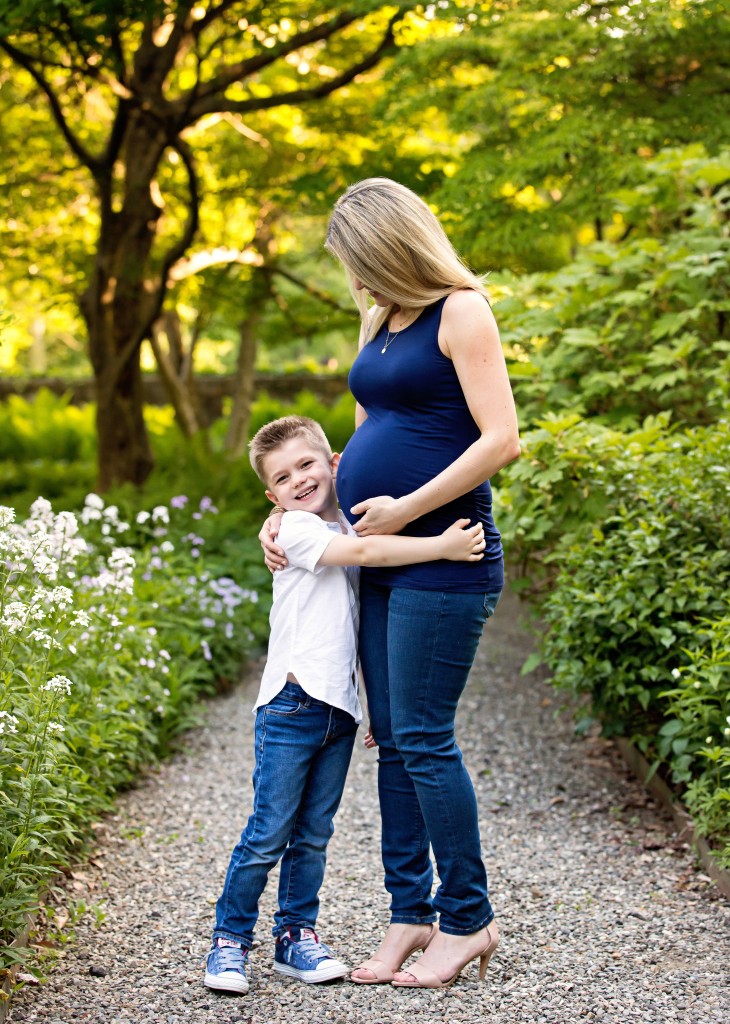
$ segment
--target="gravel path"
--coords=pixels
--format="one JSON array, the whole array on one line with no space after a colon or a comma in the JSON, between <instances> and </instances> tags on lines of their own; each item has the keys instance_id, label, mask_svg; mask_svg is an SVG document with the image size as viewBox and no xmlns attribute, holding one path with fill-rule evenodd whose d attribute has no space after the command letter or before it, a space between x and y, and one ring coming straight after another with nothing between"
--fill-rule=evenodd
<instances>
[{"instance_id":1,"label":"gravel path","mask_svg":"<svg viewBox=\"0 0 730 1024\"><path fill-rule=\"evenodd\" d=\"M153 1024L264 1024L302 1020L317 1024L400 1024L404 1022L567 1024L572 1021L712 1024L730 1021L730 906L694 866L692 856L603 740L574 738L569 717L558 713L560 697L536 677L520 678L518 670L530 648L515 599L507 598L489 624L460 714L460 741L478 789L485 852L502 941L482 986L473 964L448 991L407 991L337 982L309 987L273 973L270 925L276 888L271 882L264 895L249 995L240 998L206 991L199 962L207 950L214 909L230 853L250 809L253 717L250 710L259 680L255 671L245 686L208 704L205 726L191 735L184 751L120 800L117 814L104 823L95 862L71 879L73 895L104 906L106 918L96 925L90 913L74 925L75 939L64 947L46 985L17 992L8 1019L13 1022ZM351 965L368 956L387 922L387 903L381 887L374 755L359 742L330 850L318 931Z\"/></svg>"}]
</instances>

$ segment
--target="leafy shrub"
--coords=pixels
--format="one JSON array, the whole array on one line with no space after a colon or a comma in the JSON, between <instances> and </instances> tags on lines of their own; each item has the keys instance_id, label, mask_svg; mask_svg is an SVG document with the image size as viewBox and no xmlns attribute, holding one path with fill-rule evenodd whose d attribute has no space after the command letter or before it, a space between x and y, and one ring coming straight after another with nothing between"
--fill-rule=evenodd
<instances>
[{"instance_id":1,"label":"leafy shrub","mask_svg":"<svg viewBox=\"0 0 730 1024\"><path fill-rule=\"evenodd\" d=\"M665 150L646 166L650 176L644 184L614 194L615 216L625 233L619 241L598 241L583 248L576 259L555 272L497 280L494 288L502 334L513 359L512 367L522 420L531 426L547 409L557 414L571 412L625 429L635 428L647 417L670 411L675 422L708 423L719 414L728 395L730 376L730 341L727 312L730 301L730 238L726 230L730 200L730 151L711 158L698 145L685 150Z\"/></svg>"},{"instance_id":2,"label":"leafy shrub","mask_svg":"<svg viewBox=\"0 0 730 1024\"><path fill-rule=\"evenodd\" d=\"M551 529L523 526L522 546L548 544L557 575L548 577L540 608L548 628L541 651L557 685L589 698L591 713L601 720L605 734L627 735L681 788L701 827L719 841L730 842L729 760L730 635L728 631L730 582L730 427L725 419L711 428L697 428L660 437L629 434L622 449L612 431L597 432L584 424L563 425L552 437L553 459L545 435L537 438L541 449L530 515L548 515ZM557 468L554 493L542 475L553 462ZM586 439L597 444L593 456L579 457ZM588 514L578 506L581 494L590 501ZM526 475L521 476L517 490L530 490ZM568 525L562 540L555 531L562 520ZM520 530L520 519L513 513L513 523ZM723 855L730 864L730 845Z\"/></svg>"},{"instance_id":3,"label":"leafy shrub","mask_svg":"<svg viewBox=\"0 0 730 1024\"><path fill-rule=\"evenodd\" d=\"M533 430L524 433L522 439L523 456L500 474L495 489L496 514L511 564L517 568L516 586L538 601L554 579L558 562L565 550L595 524L603 521L640 466L650 475L683 444L669 427L669 415L648 418L641 428L627 433L592 420L584 420L576 413L550 414L538 420Z\"/></svg>"}]
</instances>

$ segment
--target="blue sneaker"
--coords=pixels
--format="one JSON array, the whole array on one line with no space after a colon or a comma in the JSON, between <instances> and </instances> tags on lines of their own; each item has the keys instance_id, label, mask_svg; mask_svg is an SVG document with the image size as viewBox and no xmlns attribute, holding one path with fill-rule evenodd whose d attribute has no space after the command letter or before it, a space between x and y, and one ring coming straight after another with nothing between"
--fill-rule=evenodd
<instances>
[{"instance_id":1,"label":"blue sneaker","mask_svg":"<svg viewBox=\"0 0 730 1024\"><path fill-rule=\"evenodd\" d=\"M240 944L224 938L219 937L214 939L212 948L207 958L206 970L204 981L205 986L211 989L241 994L248 993L249 985L246 975L246 968L248 964L248 950Z\"/></svg>"},{"instance_id":2,"label":"blue sneaker","mask_svg":"<svg viewBox=\"0 0 730 1024\"><path fill-rule=\"evenodd\" d=\"M280 973L308 983L317 983L344 977L350 973L350 968L343 963L335 959L331 951L325 944L320 942L315 932L309 928L299 928L293 927L278 937L275 946L275 954L274 969Z\"/></svg>"}]
</instances>

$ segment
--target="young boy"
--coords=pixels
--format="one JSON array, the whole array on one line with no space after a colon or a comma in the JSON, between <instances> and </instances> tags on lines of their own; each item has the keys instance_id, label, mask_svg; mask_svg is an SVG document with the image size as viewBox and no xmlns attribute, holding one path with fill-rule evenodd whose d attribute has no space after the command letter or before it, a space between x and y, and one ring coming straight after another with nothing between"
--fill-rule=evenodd
<instances>
[{"instance_id":1,"label":"young boy","mask_svg":"<svg viewBox=\"0 0 730 1024\"><path fill-rule=\"evenodd\" d=\"M318 423L305 417L287 416L261 428L250 443L251 464L266 487L267 498L285 510L277 539L287 553L288 566L274 575L269 652L256 703L254 791L253 812L232 855L221 897L217 902L213 944L207 959L206 987L240 994L248 991L246 969L258 914L258 904L270 871L281 858L278 908L274 920L274 970L307 982L319 982L342 977L350 971L318 938L315 929L328 842L333 832L333 818L340 803L361 711L357 690L358 565L399 565L438 559L478 561L482 556L484 537L481 523L465 530L469 520L460 520L438 537L371 536L359 539L339 513L334 482L338 460Z\"/></svg>"}]
</instances>

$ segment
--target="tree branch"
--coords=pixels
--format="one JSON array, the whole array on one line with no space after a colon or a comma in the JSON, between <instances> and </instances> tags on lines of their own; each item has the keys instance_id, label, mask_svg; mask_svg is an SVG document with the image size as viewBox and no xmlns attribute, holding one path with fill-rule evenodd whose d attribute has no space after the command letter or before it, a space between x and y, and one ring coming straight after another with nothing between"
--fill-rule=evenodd
<instances>
[{"instance_id":1,"label":"tree branch","mask_svg":"<svg viewBox=\"0 0 730 1024\"><path fill-rule=\"evenodd\" d=\"M202 250L176 262L170 269L168 277L169 283L175 283L215 266L229 266L234 264L253 265L261 266L262 260L261 255L253 249L231 249L222 246L207 250Z\"/></svg>"},{"instance_id":2,"label":"tree branch","mask_svg":"<svg viewBox=\"0 0 730 1024\"><path fill-rule=\"evenodd\" d=\"M326 22L309 30L299 33L288 40L257 55L222 70L213 78L197 87L197 98L201 100L224 93L230 85L240 81L273 64L283 56L309 44L329 38L336 32L357 20L359 14L345 12Z\"/></svg>"},{"instance_id":3,"label":"tree branch","mask_svg":"<svg viewBox=\"0 0 730 1024\"><path fill-rule=\"evenodd\" d=\"M324 97L352 82L357 76L373 68L394 45L393 25L401 16L400 11L390 19L383 38L375 50L361 61L337 77L308 89L301 89L266 97L255 97L239 101L226 100L223 94L207 97L192 105L189 112L190 117L194 122L206 114L225 111L242 113L263 110L288 104L295 105Z\"/></svg>"},{"instance_id":4,"label":"tree branch","mask_svg":"<svg viewBox=\"0 0 730 1024\"><path fill-rule=\"evenodd\" d=\"M34 66L32 58L19 50L5 39L0 39L0 47L18 64L31 75L48 100L52 113L61 132L70 148L79 161L91 171L95 178L104 170L103 162L84 147L69 126L57 97L49 84L39 70Z\"/></svg>"},{"instance_id":5,"label":"tree branch","mask_svg":"<svg viewBox=\"0 0 730 1024\"><path fill-rule=\"evenodd\" d=\"M318 288L276 264L269 264L268 267L271 273L280 276L294 284L318 300L340 312L352 314L352 310L350 307L346 308L341 306L337 300L328 294L322 291Z\"/></svg>"}]
</instances>

